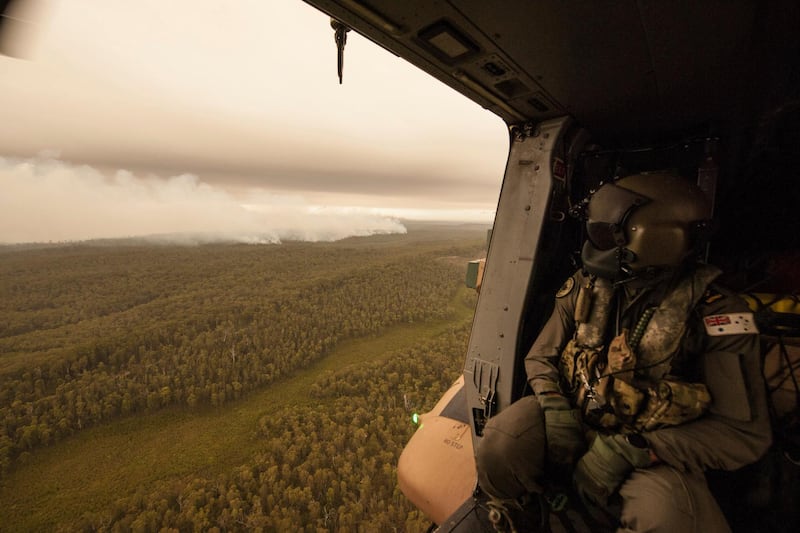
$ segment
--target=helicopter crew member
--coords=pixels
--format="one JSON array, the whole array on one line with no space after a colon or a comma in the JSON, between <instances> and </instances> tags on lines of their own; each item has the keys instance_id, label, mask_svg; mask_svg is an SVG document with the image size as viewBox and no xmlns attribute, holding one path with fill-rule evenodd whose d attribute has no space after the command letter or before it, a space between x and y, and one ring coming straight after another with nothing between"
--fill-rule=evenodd
<instances>
[{"instance_id":1,"label":"helicopter crew member","mask_svg":"<svg viewBox=\"0 0 800 533\"><path fill-rule=\"evenodd\" d=\"M559 473L568 473L572 485L592 516L620 531L729 531L728 525L704 478L705 469L734 470L760 459L772 441L759 355L759 339L752 315L743 300L713 282L721 271L712 266L695 262L710 227L710 209L702 192L688 180L669 172L636 174L601 186L589 199L584 214L588 239L582 250L583 269L570 277L556 294L554 311L524 360L529 383L535 395L524 397L488 421L476 456L479 485L496 502L513 502L531 493L541 493Z\"/></svg>"}]
</instances>

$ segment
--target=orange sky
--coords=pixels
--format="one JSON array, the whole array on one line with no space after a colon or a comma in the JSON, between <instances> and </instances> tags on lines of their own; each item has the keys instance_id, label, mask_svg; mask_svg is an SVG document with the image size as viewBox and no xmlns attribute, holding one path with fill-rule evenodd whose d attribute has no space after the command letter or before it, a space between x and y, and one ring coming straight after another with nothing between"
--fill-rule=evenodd
<instances>
[{"instance_id":1,"label":"orange sky","mask_svg":"<svg viewBox=\"0 0 800 533\"><path fill-rule=\"evenodd\" d=\"M184 230L195 217L200 229L211 198L224 199L219 225L236 218L229 210L243 209L244 219L259 213L258 227L276 227L263 213L280 210L282 222L312 212L352 220L354 225L386 227L385 215L491 220L499 192L507 149L505 126L498 117L351 31L345 51L344 85L338 85L335 45L328 18L299 0L239 0L229 3L207 1L27 0L35 9L18 15L28 21L13 41L28 59L0 57L0 184L0 242L125 235ZM136 228L137 194L165 209L157 224ZM183 191L180 220L170 221L168 215L177 177L189 175L194 186ZM32 211L53 214L29 228L24 215ZM129 213L134 222L110 224L114 213ZM70 204L67 215L46 203L52 201ZM204 186L215 194L199 194Z\"/></svg>"}]
</instances>

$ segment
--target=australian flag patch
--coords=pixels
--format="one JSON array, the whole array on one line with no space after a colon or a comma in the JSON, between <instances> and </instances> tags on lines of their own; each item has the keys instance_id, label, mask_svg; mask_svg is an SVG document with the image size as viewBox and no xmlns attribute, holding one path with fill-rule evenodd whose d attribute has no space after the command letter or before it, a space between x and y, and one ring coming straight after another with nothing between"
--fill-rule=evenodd
<instances>
[{"instance_id":1,"label":"australian flag patch","mask_svg":"<svg viewBox=\"0 0 800 533\"><path fill-rule=\"evenodd\" d=\"M730 313L728 314L711 315L704 317L704 321L706 332L709 336L718 336L740 334L757 334L758 330L752 313Z\"/></svg>"}]
</instances>

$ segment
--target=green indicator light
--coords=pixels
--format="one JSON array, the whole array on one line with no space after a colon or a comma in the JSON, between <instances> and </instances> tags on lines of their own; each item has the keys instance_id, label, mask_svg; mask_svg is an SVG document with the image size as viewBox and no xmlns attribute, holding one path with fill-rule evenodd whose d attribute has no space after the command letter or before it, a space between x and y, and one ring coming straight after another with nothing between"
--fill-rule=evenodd
<instances>
[{"instance_id":1,"label":"green indicator light","mask_svg":"<svg viewBox=\"0 0 800 533\"><path fill-rule=\"evenodd\" d=\"M412 421L415 425L419 424L420 420L420 418L419 414L415 413L413 413L412 417Z\"/></svg>"}]
</instances>

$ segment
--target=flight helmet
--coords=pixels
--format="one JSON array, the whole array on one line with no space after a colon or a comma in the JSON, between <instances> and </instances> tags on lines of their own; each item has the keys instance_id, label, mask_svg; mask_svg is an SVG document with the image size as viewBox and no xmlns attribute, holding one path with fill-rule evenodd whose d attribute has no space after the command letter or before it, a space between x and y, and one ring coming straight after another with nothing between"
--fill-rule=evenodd
<instances>
[{"instance_id":1,"label":"flight helmet","mask_svg":"<svg viewBox=\"0 0 800 533\"><path fill-rule=\"evenodd\" d=\"M706 196L694 183L672 172L656 172L631 175L603 185L590 196L584 215L587 235L581 254L584 266L589 273L617 281L635 278L642 279L660 277L665 273L672 272L690 257L694 258L707 238L710 227L711 208Z\"/></svg>"}]
</instances>

